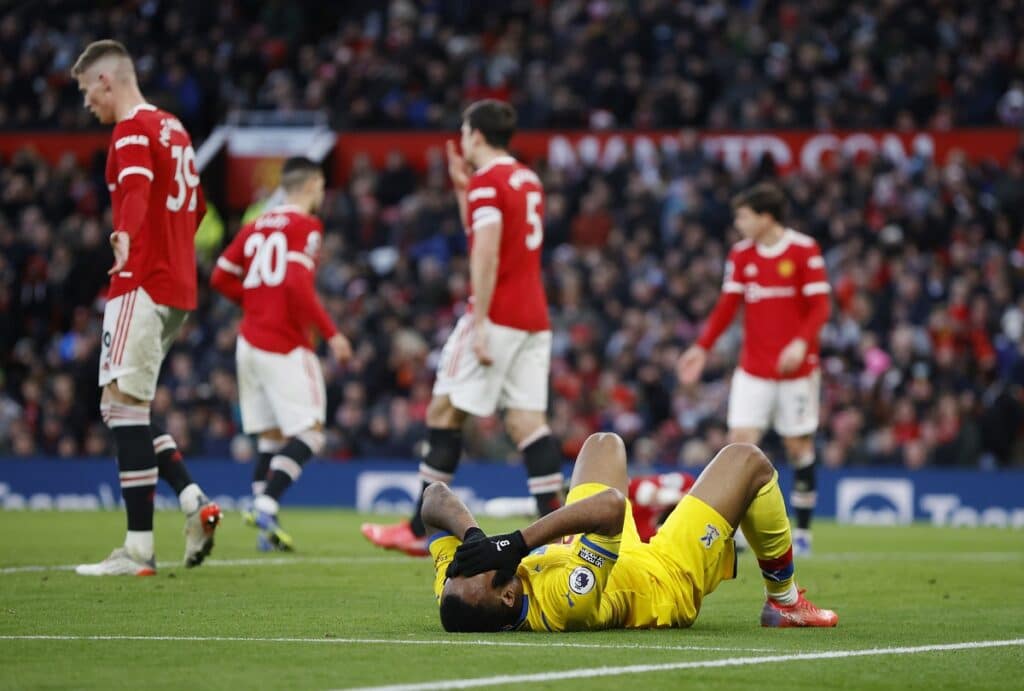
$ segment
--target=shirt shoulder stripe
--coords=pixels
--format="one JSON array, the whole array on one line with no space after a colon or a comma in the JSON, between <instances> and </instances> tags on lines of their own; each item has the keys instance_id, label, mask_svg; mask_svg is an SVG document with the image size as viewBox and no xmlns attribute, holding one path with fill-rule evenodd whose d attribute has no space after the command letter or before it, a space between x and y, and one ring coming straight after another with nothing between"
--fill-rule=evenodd
<instances>
[{"instance_id":1,"label":"shirt shoulder stripe","mask_svg":"<svg viewBox=\"0 0 1024 691\"><path fill-rule=\"evenodd\" d=\"M217 266L223 270L233 274L240 277L243 273L243 268L222 256L217 259Z\"/></svg>"},{"instance_id":2,"label":"shirt shoulder stripe","mask_svg":"<svg viewBox=\"0 0 1024 691\"><path fill-rule=\"evenodd\" d=\"M118 183L122 182L124 178L133 175L142 175L152 181L154 180L154 175L151 169L140 166L129 166L122 169L119 173L118 178Z\"/></svg>"},{"instance_id":3,"label":"shirt shoulder stripe","mask_svg":"<svg viewBox=\"0 0 1024 691\"><path fill-rule=\"evenodd\" d=\"M287 261L301 264L312 271L315 267L314 261L304 253L296 251L289 251L286 255Z\"/></svg>"},{"instance_id":4,"label":"shirt shoulder stripe","mask_svg":"<svg viewBox=\"0 0 1024 691\"><path fill-rule=\"evenodd\" d=\"M611 551L606 548L601 546L590 540L584 534L580 539L581 544L590 549L605 557L616 561L619 555Z\"/></svg>"},{"instance_id":5,"label":"shirt shoulder stripe","mask_svg":"<svg viewBox=\"0 0 1024 691\"><path fill-rule=\"evenodd\" d=\"M497 196L497 190L493 187L479 187L472 190L468 193L467 200L471 202L481 199L494 198Z\"/></svg>"}]
</instances>

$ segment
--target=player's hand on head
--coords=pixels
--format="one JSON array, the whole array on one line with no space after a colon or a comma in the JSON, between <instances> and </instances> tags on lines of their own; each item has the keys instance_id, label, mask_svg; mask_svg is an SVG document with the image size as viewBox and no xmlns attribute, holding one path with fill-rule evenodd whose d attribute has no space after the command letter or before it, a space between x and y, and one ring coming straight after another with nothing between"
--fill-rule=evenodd
<instances>
[{"instance_id":1,"label":"player's hand on head","mask_svg":"<svg viewBox=\"0 0 1024 691\"><path fill-rule=\"evenodd\" d=\"M349 360L352 356L352 350L351 345L347 338L342 333L337 333L329 339L328 344L333 356L339 363L343 363Z\"/></svg>"},{"instance_id":2,"label":"player's hand on head","mask_svg":"<svg viewBox=\"0 0 1024 691\"><path fill-rule=\"evenodd\" d=\"M483 530L475 526L468 529L465 534L463 540L463 544L475 542L488 539ZM458 576L463 575L460 563L456 555L449 564L446 570L446 578L452 578Z\"/></svg>"},{"instance_id":3,"label":"player's hand on head","mask_svg":"<svg viewBox=\"0 0 1024 691\"><path fill-rule=\"evenodd\" d=\"M130 246L130 237L126 232L120 231L114 231L110 237L110 242L114 256L114 265L108 270L108 275L113 275L122 271L125 267L128 261Z\"/></svg>"},{"instance_id":4,"label":"player's hand on head","mask_svg":"<svg viewBox=\"0 0 1024 691\"><path fill-rule=\"evenodd\" d=\"M491 570L514 570L523 558L529 553L529 549L520 531L507 534L498 535L465 542L457 548L453 561L449 568L449 575L454 570L457 575L469 577Z\"/></svg>"},{"instance_id":5,"label":"player's hand on head","mask_svg":"<svg viewBox=\"0 0 1024 691\"><path fill-rule=\"evenodd\" d=\"M468 164L457 148L454 142L450 140L446 142L446 148L448 163L448 169L451 180L454 187L457 191L465 190L469 183L471 175L471 170Z\"/></svg>"},{"instance_id":6,"label":"player's hand on head","mask_svg":"<svg viewBox=\"0 0 1024 691\"><path fill-rule=\"evenodd\" d=\"M680 382L684 385L691 385L697 382L700 377L706 362L707 353L705 349L698 345L693 345L684 352L680 357L677 363L677 375Z\"/></svg>"}]
</instances>

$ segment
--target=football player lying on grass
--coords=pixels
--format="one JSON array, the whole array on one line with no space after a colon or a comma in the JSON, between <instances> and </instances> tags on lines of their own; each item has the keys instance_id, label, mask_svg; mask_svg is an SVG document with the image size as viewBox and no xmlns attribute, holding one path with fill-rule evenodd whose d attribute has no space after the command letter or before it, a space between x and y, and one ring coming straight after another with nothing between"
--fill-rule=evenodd
<instances>
[{"instance_id":1,"label":"football player lying on grass","mask_svg":"<svg viewBox=\"0 0 1024 691\"><path fill-rule=\"evenodd\" d=\"M487 537L460 499L443 482L430 485L424 496L423 517L431 532L430 549L435 565L434 587L443 627L448 631L479 632L522 630L554 632L622 628L689 627L695 620L704 599L722 580L735 577L736 561L733 534L741 525L762 570L767 598L761 613L762 627L835 627L839 616L809 603L795 583L790 527L776 472L768 458L753 444L731 444L718 453L648 544L640 540L625 494L628 486L625 446L617 434L601 433L589 437L576 460L567 505L518 531Z\"/></svg>"}]
</instances>

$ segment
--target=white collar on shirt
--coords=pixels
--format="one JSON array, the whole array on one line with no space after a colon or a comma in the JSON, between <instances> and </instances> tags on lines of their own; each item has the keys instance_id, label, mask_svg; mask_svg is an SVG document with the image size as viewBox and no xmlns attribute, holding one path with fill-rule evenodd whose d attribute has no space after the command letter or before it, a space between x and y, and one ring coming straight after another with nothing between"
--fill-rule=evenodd
<instances>
[{"instance_id":1,"label":"white collar on shirt","mask_svg":"<svg viewBox=\"0 0 1024 691\"><path fill-rule=\"evenodd\" d=\"M784 253L792 242L792 235L793 231L790 229L786 229L779 241L772 245L756 244L756 250L759 256L766 258L772 258L777 257Z\"/></svg>"},{"instance_id":2,"label":"white collar on shirt","mask_svg":"<svg viewBox=\"0 0 1024 691\"><path fill-rule=\"evenodd\" d=\"M504 164L511 164L516 162L515 158L509 155L501 155L503 156L498 156L476 171L475 174L478 175L483 173L494 166Z\"/></svg>"},{"instance_id":3,"label":"white collar on shirt","mask_svg":"<svg viewBox=\"0 0 1024 691\"><path fill-rule=\"evenodd\" d=\"M131 119L135 117L139 111L143 110L154 111L158 109L153 105L146 102L139 104L130 110L123 120Z\"/></svg>"}]
</instances>

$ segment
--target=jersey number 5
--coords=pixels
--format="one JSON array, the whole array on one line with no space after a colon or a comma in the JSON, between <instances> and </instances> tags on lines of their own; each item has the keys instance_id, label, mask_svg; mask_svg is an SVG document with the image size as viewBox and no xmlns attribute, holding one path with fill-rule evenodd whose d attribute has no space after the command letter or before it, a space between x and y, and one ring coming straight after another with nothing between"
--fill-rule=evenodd
<instances>
[{"instance_id":1,"label":"jersey number 5","mask_svg":"<svg viewBox=\"0 0 1024 691\"><path fill-rule=\"evenodd\" d=\"M287 255L287 242L284 233L275 232L268 236L258 233L254 233L247 238L244 247L244 254L246 258L252 258L245 278L243 282L243 288L256 288L262 285L274 287L281 284L285 278Z\"/></svg>"},{"instance_id":2,"label":"jersey number 5","mask_svg":"<svg viewBox=\"0 0 1024 691\"><path fill-rule=\"evenodd\" d=\"M194 211L197 206L197 188L200 182L196 166L195 153L192 146L183 147L179 145L171 146L171 154L175 163L175 173L174 177L176 188L175 194L167 196L167 207L172 213L181 210L185 202L186 197L189 197L188 211Z\"/></svg>"},{"instance_id":3,"label":"jersey number 5","mask_svg":"<svg viewBox=\"0 0 1024 691\"><path fill-rule=\"evenodd\" d=\"M532 228L532 232L527 235L525 239L525 244L529 250L536 250L542 245L544 232L542 220L539 213L539 206L542 200L542 193L535 191L531 191L526 193L526 211L527 221Z\"/></svg>"}]
</instances>

